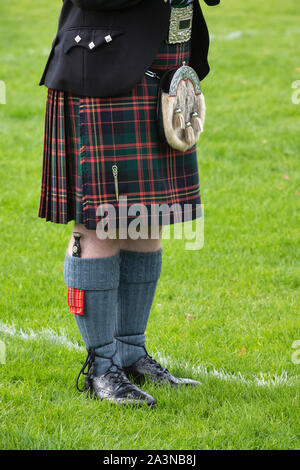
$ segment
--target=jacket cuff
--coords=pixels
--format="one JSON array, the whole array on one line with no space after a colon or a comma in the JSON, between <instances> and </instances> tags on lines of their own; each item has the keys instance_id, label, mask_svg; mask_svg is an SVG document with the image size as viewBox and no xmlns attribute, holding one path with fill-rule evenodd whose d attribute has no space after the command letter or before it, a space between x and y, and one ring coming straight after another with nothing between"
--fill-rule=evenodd
<instances>
[{"instance_id":1,"label":"jacket cuff","mask_svg":"<svg viewBox=\"0 0 300 470\"><path fill-rule=\"evenodd\" d=\"M136 4L141 3L142 0L71 0L74 5L84 10L113 10L129 8L136 5Z\"/></svg>"},{"instance_id":2,"label":"jacket cuff","mask_svg":"<svg viewBox=\"0 0 300 470\"><path fill-rule=\"evenodd\" d=\"M220 2L220 0L204 0L207 5L212 6L218 5Z\"/></svg>"}]
</instances>

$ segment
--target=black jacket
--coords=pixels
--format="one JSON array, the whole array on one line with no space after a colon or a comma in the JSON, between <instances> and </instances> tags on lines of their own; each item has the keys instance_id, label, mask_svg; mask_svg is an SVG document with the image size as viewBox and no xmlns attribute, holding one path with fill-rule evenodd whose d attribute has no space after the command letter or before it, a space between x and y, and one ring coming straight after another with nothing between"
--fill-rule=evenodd
<instances>
[{"instance_id":1,"label":"black jacket","mask_svg":"<svg viewBox=\"0 0 300 470\"><path fill-rule=\"evenodd\" d=\"M149 68L163 41L167 34L169 25L170 7L168 0L63 0L63 5L59 21L58 32L53 42L52 47L40 84L44 84L49 88L67 91L84 96L115 96L128 93L142 77L145 71ZM195 4L192 31L192 44L190 65L196 70L201 80L208 74L209 70L207 59L209 44L209 37L207 27L198 0L194 0ZM205 0L206 4L213 5L218 4L220 0Z\"/></svg>"}]
</instances>

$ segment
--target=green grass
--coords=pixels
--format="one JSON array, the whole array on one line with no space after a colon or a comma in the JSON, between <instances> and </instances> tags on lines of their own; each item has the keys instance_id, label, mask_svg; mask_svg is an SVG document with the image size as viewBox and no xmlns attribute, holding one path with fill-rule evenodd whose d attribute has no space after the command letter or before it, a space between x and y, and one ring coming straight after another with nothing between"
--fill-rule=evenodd
<instances>
[{"instance_id":1,"label":"green grass","mask_svg":"<svg viewBox=\"0 0 300 470\"><path fill-rule=\"evenodd\" d=\"M203 83L208 109L205 133L199 143L199 166L203 201L205 205L205 245L201 251L184 250L185 241L164 240L164 265L147 331L147 343L150 353L163 360L173 373L200 379L204 385L197 390L170 390L149 385L144 387L158 399L156 410L133 410L89 400L75 392L74 380L84 357L82 350L57 344L45 327L83 346L74 321L68 311L61 268L67 243L72 227L49 224L37 218L40 186L46 89L37 87L54 34L61 2L42 0L33 6L29 0L11 0L0 5L0 80L6 81L7 105L0 105L0 142L1 206L0 339L5 342L7 350L6 365L0 365L0 448L6 449L299 449L299 365L292 362L293 342L299 339L300 281L300 194L299 145L300 105L291 104L292 82L299 79L300 19L297 0L250 1L226 0L220 8L203 7L213 38L210 51L211 73ZM35 338L22 337L21 331L45 332ZM242 35L230 40L228 34L242 30ZM16 326L16 334L5 328L4 324ZM265 385L259 385L256 377L264 377ZM195 316L187 321L186 312ZM286 380L276 381L283 374Z\"/></svg>"}]
</instances>

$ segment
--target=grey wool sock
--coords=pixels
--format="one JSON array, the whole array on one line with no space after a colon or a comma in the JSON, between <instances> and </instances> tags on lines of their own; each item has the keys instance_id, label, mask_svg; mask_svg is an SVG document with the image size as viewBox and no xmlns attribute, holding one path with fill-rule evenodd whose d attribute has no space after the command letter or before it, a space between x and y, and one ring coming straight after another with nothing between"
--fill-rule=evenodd
<instances>
[{"instance_id":1,"label":"grey wool sock","mask_svg":"<svg viewBox=\"0 0 300 470\"><path fill-rule=\"evenodd\" d=\"M116 346L114 338L114 327L116 318L118 294L120 267L120 258L119 254L110 257L102 258L80 258L72 257L67 252L64 264L64 279L66 284L71 290L68 289L68 297L69 304L76 312L78 292L73 289L78 289L84 292L84 303L83 312L74 315L77 324L87 349L90 348L95 348L96 355L95 360L97 367L96 375L100 375L114 364L114 356L116 352Z\"/></svg>"},{"instance_id":2,"label":"grey wool sock","mask_svg":"<svg viewBox=\"0 0 300 470\"><path fill-rule=\"evenodd\" d=\"M157 283L161 273L162 257L162 249L154 252L136 252L124 250L120 250L120 279L118 304L115 335L117 349L116 362L122 367L129 366L145 355L145 332L155 294Z\"/></svg>"}]
</instances>

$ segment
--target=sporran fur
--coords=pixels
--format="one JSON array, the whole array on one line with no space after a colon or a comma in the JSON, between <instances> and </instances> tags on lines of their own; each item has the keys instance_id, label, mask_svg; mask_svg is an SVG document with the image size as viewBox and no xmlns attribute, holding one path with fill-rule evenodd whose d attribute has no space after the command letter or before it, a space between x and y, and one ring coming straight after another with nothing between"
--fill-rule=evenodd
<instances>
[{"instance_id":1,"label":"sporran fur","mask_svg":"<svg viewBox=\"0 0 300 470\"><path fill-rule=\"evenodd\" d=\"M205 101L200 85L199 79L195 71L184 64L179 69L167 71L161 78L157 112L158 114L158 122L160 133L164 141L168 143L174 149L185 152L196 144L203 130L205 119L206 108Z\"/></svg>"}]
</instances>

